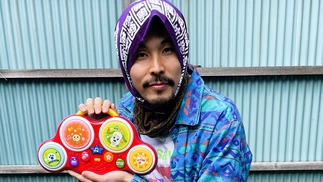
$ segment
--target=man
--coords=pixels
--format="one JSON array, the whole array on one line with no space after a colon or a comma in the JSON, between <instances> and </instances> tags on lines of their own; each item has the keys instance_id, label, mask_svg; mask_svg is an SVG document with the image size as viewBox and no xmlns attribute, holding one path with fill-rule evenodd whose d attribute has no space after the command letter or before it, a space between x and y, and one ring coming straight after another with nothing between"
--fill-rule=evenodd
<instances>
[{"instance_id":1,"label":"man","mask_svg":"<svg viewBox=\"0 0 323 182\"><path fill-rule=\"evenodd\" d=\"M177 8L166 0L143 0L132 3L123 13L119 19L115 31L115 40L117 52L125 82L130 92L124 95L117 107L107 99L103 102L101 98L87 99L86 104L80 104L79 109L84 112L88 112L91 117L98 117L107 112L109 108L116 110L122 116L132 121L138 130L142 140L152 145L159 155L157 167L151 174L140 176L123 171L114 171L101 176L87 171L80 174L70 171L71 175L82 181L142 181L146 180L155 181L246 181L250 168L252 154L246 142L245 134L241 118L234 103L228 98L210 89L204 83L196 68L188 63L188 46L189 42L186 24L183 16Z\"/></svg>"}]
</instances>

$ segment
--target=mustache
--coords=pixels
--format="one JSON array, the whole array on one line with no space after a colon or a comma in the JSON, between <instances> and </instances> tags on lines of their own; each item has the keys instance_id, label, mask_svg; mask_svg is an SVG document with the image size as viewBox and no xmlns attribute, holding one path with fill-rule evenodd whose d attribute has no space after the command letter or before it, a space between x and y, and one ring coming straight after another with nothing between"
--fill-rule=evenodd
<instances>
[{"instance_id":1,"label":"mustache","mask_svg":"<svg viewBox=\"0 0 323 182\"><path fill-rule=\"evenodd\" d=\"M153 77L145 82L144 81L143 88L146 88L153 84L157 82L161 82L166 83L171 86L174 86L175 84L174 80L172 80L172 79L165 76L155 76Z\"/></svg>"}]
</instances>

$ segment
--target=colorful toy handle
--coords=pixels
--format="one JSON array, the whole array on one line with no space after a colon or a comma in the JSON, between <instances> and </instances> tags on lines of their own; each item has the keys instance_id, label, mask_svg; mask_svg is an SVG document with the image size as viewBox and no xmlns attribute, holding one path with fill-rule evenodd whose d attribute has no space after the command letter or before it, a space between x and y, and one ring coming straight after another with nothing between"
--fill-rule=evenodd
<instances>
[{"instance_id":1,"label":"colorful toy handle","mask_svg":"<svg viewBox=\"0 0 323 182\"><path fill-rule=\"evenodd\" d=\"M118 116L118 115L115 111L110 108L109 108L107 112L108 115L113 116ZM81 115L82 116L86 114L87 114L87 112L83 112L79 110L76 114L77 115Z\"/></svg>"},{"instance_id":2,"label":"colorful toy handle","mask_svg":"<svg viewBox=\"0 0 323 182\"><path fill-rule=\"evenodd\" d=\"M71 115L62 120L57 129L55 136L51 139L45 141L38 147L38 161L43 168L51 172L59 172L68 169L81 173L86 170L94 172L98 174L104 174L110 171L119 170L127 171L138 174L146 174L150 172L155 168L157 161L156 151L149 144L142 142L133 124L126 119L120 116L110 108L107 114L111 115L99 120L88 117L84 112L78 111L77 114Z\"/></svg>"}]
</instances>

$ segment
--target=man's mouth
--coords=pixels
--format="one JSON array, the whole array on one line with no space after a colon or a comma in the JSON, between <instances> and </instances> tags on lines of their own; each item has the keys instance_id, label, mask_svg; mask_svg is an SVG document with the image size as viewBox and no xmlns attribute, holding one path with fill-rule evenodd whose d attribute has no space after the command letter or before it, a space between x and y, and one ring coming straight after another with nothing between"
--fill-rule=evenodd
<instances>
[{"instance_id":1,"label":"man's mouth","mask_svg":"<svg viewBox=\"0 0 323 182\"><path fill-rule=\"evenodd\" d=\"M162 91L166 89L169 85L167 82L157 82L149 84L149 88L151 88L153 90L158 91Z\"/></svg>"},{"instance_id":2,"label":"man's mouth","mask_svg":"<svg viewBox=\"0 0 323 182\"><path fill-rule=\"evenodd\" d=\"M143 88L148 88L148 87L159 90L162 90L168 86L174 86L174 81L171 79L167 77L155 77L151 79L143 84Z\"/></svg>"}]
</instances>

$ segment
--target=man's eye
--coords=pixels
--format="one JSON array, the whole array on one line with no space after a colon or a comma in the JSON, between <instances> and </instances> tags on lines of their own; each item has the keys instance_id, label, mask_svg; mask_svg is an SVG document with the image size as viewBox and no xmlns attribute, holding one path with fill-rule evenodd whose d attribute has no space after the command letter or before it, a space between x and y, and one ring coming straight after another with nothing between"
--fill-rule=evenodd
<instances>
[{"instance_id":1,"label":"man's eye","mask_svg":"<svg viewBox=\"0 0 323 182\"><path fill-rule=\"evenodd\" d=\"M170 53L174 51L174 49L170 47L168 47L164 49L163 52L168 53Z\"/></svg>"},{"instance_id":2,"label":"man's eye","mask_svg":"<svg viewBox=\"0 0 323 182\"><path fill-rule=\"evenodd\" d=\"M143 57L147 56L145 55L147 54L140 52L142 53L138 53L137 56L138 58Z\"/></svg>"}]
</instances>

